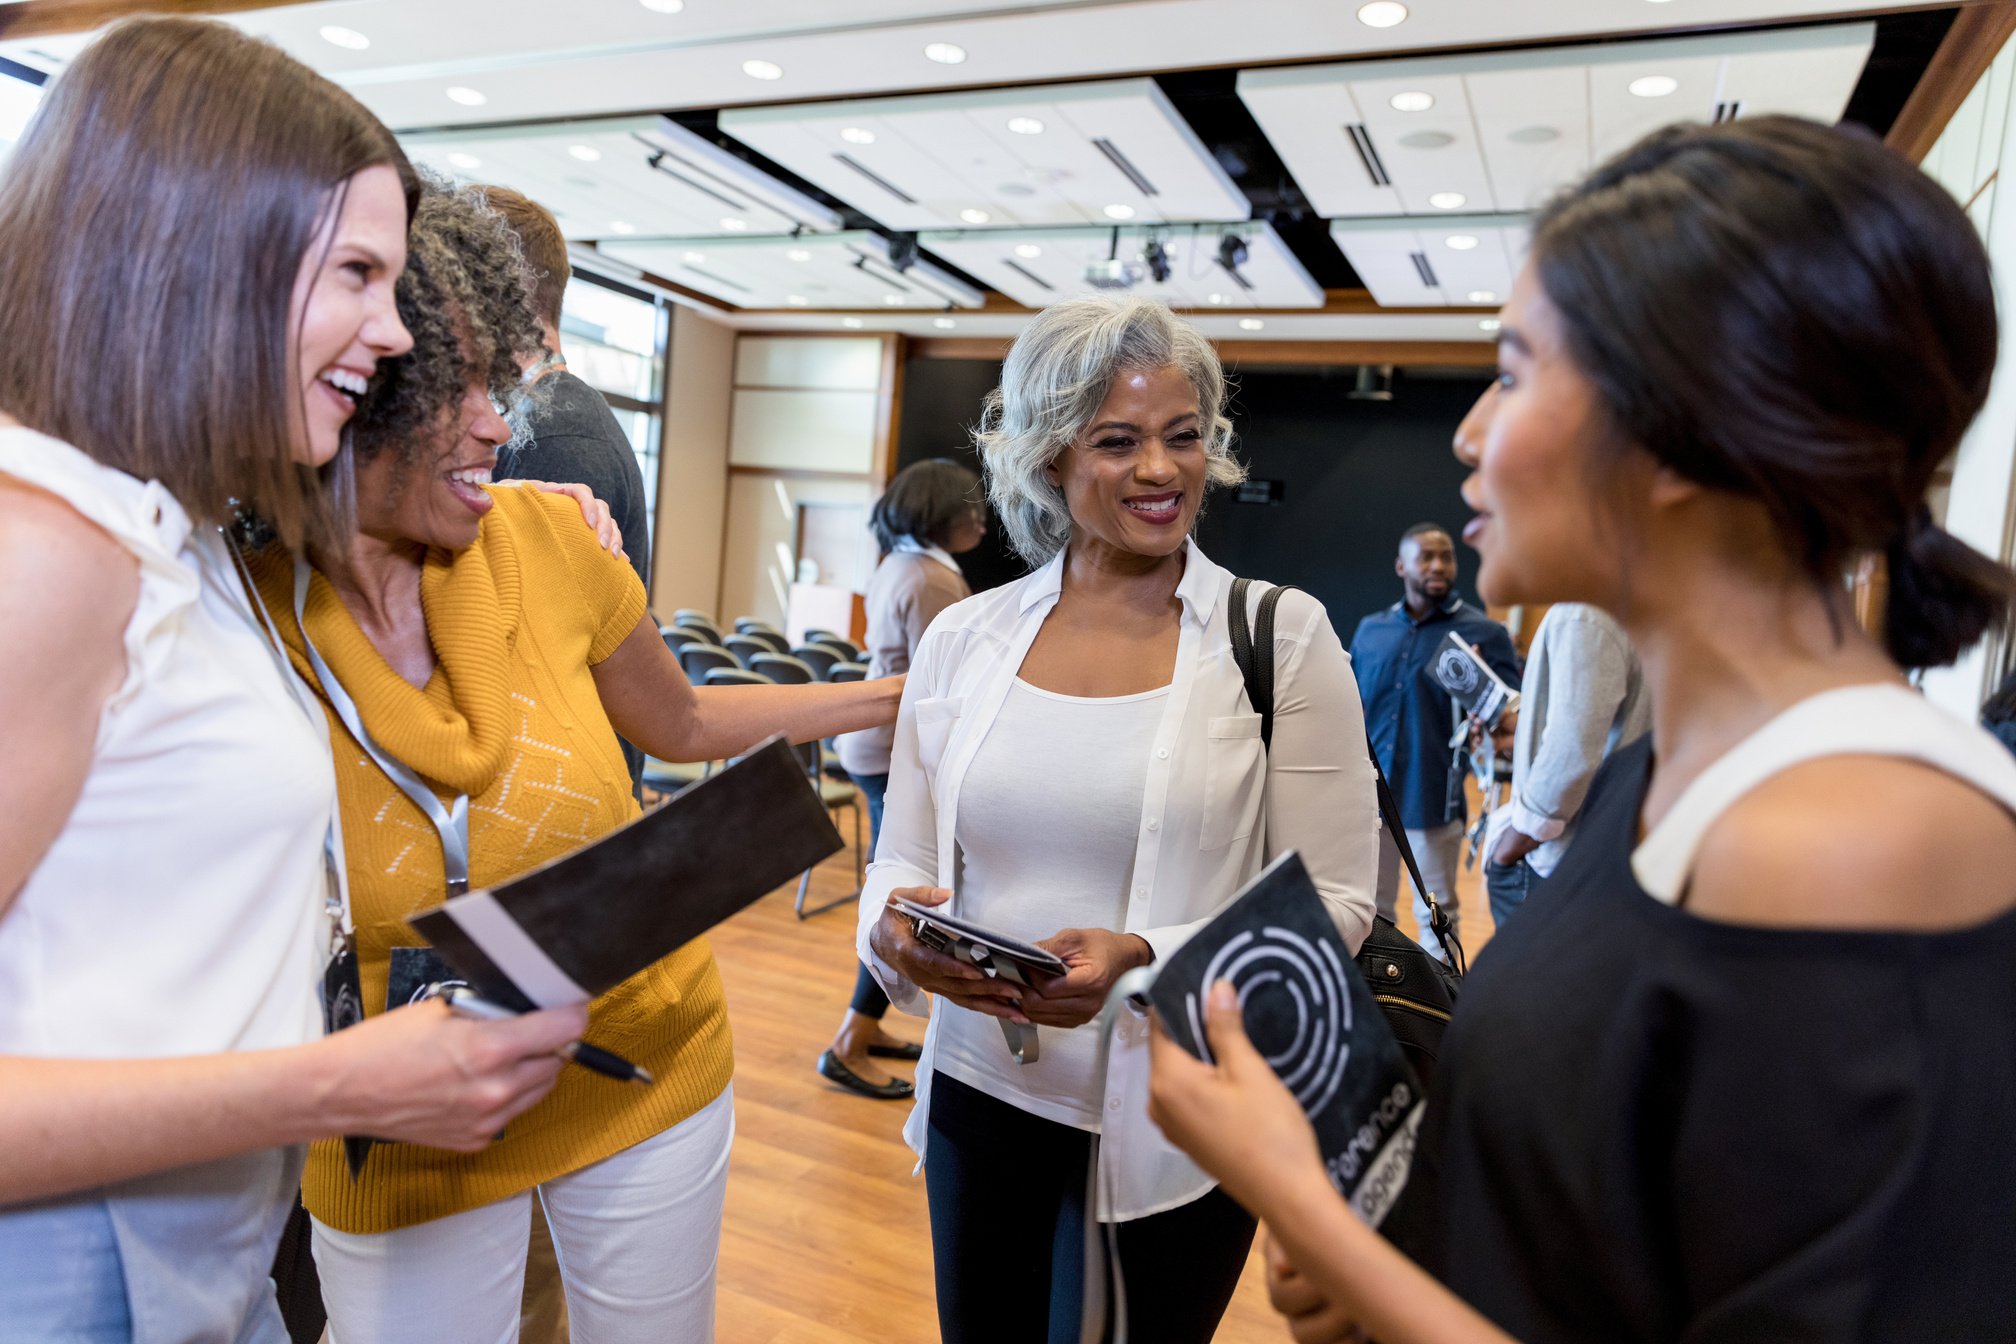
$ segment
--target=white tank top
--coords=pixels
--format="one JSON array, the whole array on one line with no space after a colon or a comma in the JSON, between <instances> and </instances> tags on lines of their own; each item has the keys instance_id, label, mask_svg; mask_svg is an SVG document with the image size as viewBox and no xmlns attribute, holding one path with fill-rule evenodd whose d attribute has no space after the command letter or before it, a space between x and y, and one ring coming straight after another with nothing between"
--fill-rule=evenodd
<instances>
[{"instance_id":1,"label":"white tank top","mask_svg":"<svg viewBox=\"0 0 2016 1344\"><path fill-rule=\"evenodd\" d=\"M154 1057L295 1045L320 1033L316 991L325 934L323 846L336 795L324 719L304 712L251 619L221 538L210 528L197 529L166 489L101 465L69 445L24 428L0 428L0 472L57 495L124 546L139 561L140 595L124 636L127 676L102 713L90 775L64 829L0 919L0 1054L52 1057Z\"/></svg>"},{"instance_id":2,"label":"white tank top","mask_svg":"<svg viewBox=\"0 0 2016 1344\"><path fill-rule=\"evenodd\" d=\"M1647 893L1668 904L1676 904L1685 889L1695 855L1708 830L1730 806L1766 780L1795 765L1833 755L1873 755L1919 761L1961 779L2016 813L2016 757L1987 731L1949 715L1906 686L1885 683L1846 687L1811 696L1783 711L1699 774L1632 854L1633 873Z\"/></svg>"}]
</instances>

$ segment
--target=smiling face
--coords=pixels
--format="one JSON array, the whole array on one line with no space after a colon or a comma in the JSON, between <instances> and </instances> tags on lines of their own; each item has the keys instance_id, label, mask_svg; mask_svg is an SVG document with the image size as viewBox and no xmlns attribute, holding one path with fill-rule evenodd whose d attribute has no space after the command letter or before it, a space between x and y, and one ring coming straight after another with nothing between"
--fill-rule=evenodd
<instances>
[{"instance_id":1,"label":"smiling face","mask_svg":"<svg viewBox=\"0 0 2016 1344\"><path fill-rule=\"evenodd\" d=\"M385 449L359 465L357 473L359 528L373 536L452 551L462 550L475 542L481 520L493 504L483 487L489 485L499 449L511 440L512 428L494 406L486 385L472 382L459 403L444 417L433 444L422 450L419 461L405 462L396 451Z\"/></svg>"},{"instance_id":2,"label":"smiling face","mask_svg":"<svg viewBox=\"0 0 2016 1344\"><path fill-rule=\"evenodd\" d=\"M337 456L343 433L380 361L410 350L413 341L397 314L394 289L406 259L407 211L403 187L395 169L382 165L362 170L331 195L335 208L327 213L301 262L290 308L299 399L291 415L294 460L319 467Z\"/></svg>"},{"instance_id":3,"label":"smiling face","mask_svg":"<svg viewBox=\"0 0 2016 1344\"><path fill-rule=\"evenodd\" d=\"M1464 528L1464 539L1480 552L1479 592L1492 605L1584 600L1618 610L1625 567L1617 538L1645 536L1652 523L1647 506L1659 470L1648 452L1616 444L1593 385L1569 355L1562 316L1549 300L1530 265L1519 275L1503 313L1499 344L1499 376L1474 405L1455 435L1455 456L1474 469L1461 488L1464 499L1479 514Z\"/></svg>"},{"instance_id":4,"label":"smiling face","mask_svg":"<svg viewBox=\"0 0 2016 1344\"><path fill-rule=\"evenodd\" d=\"M1126 555L1161 558L1181 551L1201 505L1207 474L1207 457L1199 399L1188 378L1175 365L1127 371L1116 376L1095 416L1048 468L1049 478L1063 491L1072 521L1072 546L1096 545Z\"/></svg>"}]
</instances>

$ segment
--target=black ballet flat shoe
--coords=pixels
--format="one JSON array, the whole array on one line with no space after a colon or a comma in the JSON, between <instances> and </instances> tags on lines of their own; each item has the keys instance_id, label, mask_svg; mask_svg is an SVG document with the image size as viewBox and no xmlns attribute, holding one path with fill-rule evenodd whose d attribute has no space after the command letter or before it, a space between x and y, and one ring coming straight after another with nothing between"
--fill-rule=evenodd
<instances>
[{"instance_id":1,"label":"black ballet flat shoe","mask_svg":"<svg viewBox=\"0 0 2016 1344\"><path fill-rule=\"evenodd\" d=\"M919 1043L902 1042L895 1045L871 1044L866 1052L872 1057L887 1058L914 1061L921 1059L922 1047Z\"/></svg>"},{"instance_id":2,"label":"black ballet flat shoe","mask_svg":"<svg viewBox=\"0 0 2016 1344\"><path fill-rule=\"evenodd\" d=\"M817 1068L820 1075L844 1088L874 1099L891 1100L904 1099L913 1096L914 1086L908 1080L896 1079L887 1084L879 1085L870 1082L847 1067L830 1048L819 1057Z\"/></svg>"}]
</instances>

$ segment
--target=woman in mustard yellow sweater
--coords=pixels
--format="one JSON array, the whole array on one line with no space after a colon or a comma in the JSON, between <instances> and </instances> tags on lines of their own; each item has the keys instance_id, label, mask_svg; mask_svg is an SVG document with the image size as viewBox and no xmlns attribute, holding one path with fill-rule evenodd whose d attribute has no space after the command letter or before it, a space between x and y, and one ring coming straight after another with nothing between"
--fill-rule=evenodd
<instances>
[{"instance_id":1,"label":"woman in mustard yellow sweater","mask_svg":"<svg viewBox=\"0 0 2016 1344\"><path fill-rule=\"evenodd\" d=\"M665 759L729 756L780 730L802 741L893 719L901 679L846 685L692 689L659 637L634 572L600 547L572 500L489 484L489 471L512 429L497 410L520 397L519 362L541 350L514 238L476 194L433 187L421 198L397 299L416 344L366 400L355 431L358 530L344 555L317 555L303 587L283 554L263 557L255 576L297 668L324 699L335 745L366 1012L383 1009L394 960L415 957L405 917L442 900L453 866L455 802L466 797L467 882L492 885L619 826L637 812L616 732ZM354 1180L338 1142L314 1148L303 1184L334 1344L515 1340L533 1189L539 1192L556 1246L577 1343L711 1339L714 1272L732 1121L730 1038L719 976L703 939L638 975L593 1003L588 1038L644 1066L657 1081L628 1087L576 1068L481 1154L376 1144ZM408 789L432 792L449 827L438 827Z\"/></svg>"}]
</instances>

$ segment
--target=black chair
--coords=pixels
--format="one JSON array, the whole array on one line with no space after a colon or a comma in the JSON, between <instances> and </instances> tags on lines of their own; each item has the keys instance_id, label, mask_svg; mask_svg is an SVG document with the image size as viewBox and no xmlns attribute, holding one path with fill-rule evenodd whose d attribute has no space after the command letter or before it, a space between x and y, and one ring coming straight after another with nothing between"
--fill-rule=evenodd
<instances>
[{"instance_id":1,"label":"black chair","mask_svg":"<svg viewBox=\"0 0 2016 1344\"><path fill-rule=\"evenodd\" d=\"M720 647L723 642L723 635L718 626L702 617L696 616L676 616L674 622L675 627L693 630L705 637L708 643Z\"/></svg>"},{"instance_id":2,"label":"black chair","mask_svg":"<svg viewBox=\"0 0 2016 1344\"><path fill-rule=\"evenodd\" d=\"M647 756L643 773L643 782L649 787L661 793L672 794L708 776L713 768L713 762L674 763Z\"/></svg>"},{"instance_id":3,"label":"black chair","mask_svg":"<svg viewBox=\"0 0 2016 1344\"><path fill-rule=\"evenodd\" d=\"M747 631L739 632L736 637L758 641L770 647L772 652L782 655L789 654L791 646L788 640L781 634L773 630L761 629L752 629Z\"/></svg>"},{"instance_id":4,"label":"black chair","mask_svg":"<svg viewBox=\"0 0 2016 1344\"><path fill-rule=\"evenodd\" d=\"M766 642L747 635L729 635L723 641L721 646L732 652L744 668L752 667L754 659L759 656L773 655L777 652Z\"/></svg>"},{"instance_id":5,"label":"black chair","mask_svg":"<svg viewBox=\"0 0 2016 1344\"><path fill-rule=\"evenodd\" d=\"M741 668L729 667L710 670L705 676L704 684L708 686L751 685L768 685L775 684L767 677L759 673Z\"/></svg>"},{"instance_id":6,"label":"black chair","mask_svg":"<svg viewBox=\"0 0 2016 1344\"><path fill-rule=\"evenodd\" d=\"M758 631L774 634L781 633L775 626L768 622L754 617L745 616L737 618L734 622L734 633L743 634Z\"/></svg>"},{"instance_id":7,"label":"black chair","mask_svg":"<svg viewBox=\"0 0 2016 1344\"><path fill-rule=\"evenodd\" d=\"M807 644L825 640L839 640L844 642L844 637L832 631L814 628L804 631L804 640Z\"/></svg>"},{"instance_id":8,"label":"black chair","mask_svg":"<svg viewBox=\"0 0 2016 1344\"><path fill-rule=\"evenodd\" d=\"M853 852L856 886L852 893L809 908L806 904L812 870L808 869L801 877L794 903L794 912L801 921L823 912L858 901L864 882L862 839L862 801L858 788L849 781L826 777L820 743L814 742L797 745L794 749L806 769L808 779L830 814L846 807L853 811Z\"/></svg>"},{"instance_id":9,"label":"black chair","mask_svg":"<svg viewBox=\"0 0 2016 1344\"><path fill-rule=\"evenodd\" d=\"M849 682L864 681L867 677L868 668L866 664L854 662L836 664L829 673L828 680L832 682Z\"/></svg>"},{"instance_id":10,"label":"black chair","mask_svg":"<svg viewBox=\"0 0 2016 1344\"><path fill-rule=\"evenodd\" d=\"M695 644L705 644L709 642L698 632L690 628L674 626L662 626L660 630L661 636L668 647L676 656L687 646Z\"/></svg>"},{"instance_id":11,"label":"black chair","mask_svg":"<svg viewBox=\"0 0 2016 1344\"><path fill-rule=\"evenodd\" d=\"M750 669L779 684L796 685L810 684L818 679L810 666L795 657L776 654L760 654L751 660Z\"/></svg>"},{"instance_id":12,"label":"black chair","mask_svg":"<svg viewBox=\"0 0 2016 1344\"><path fill-rule=\"evenodd\" d=\"M742 665L733 653L724 648L709 644L692 644L679 651L679 661L689 681L696 685L704 684L710 671L723 668L738 669Z\"/></svg>"},{"instance_id":13,"label":"black chair","mask_svg":"<svg viewBox=\"0 0 2016 1344\"><path fill-rule=\"evenodd\" d=\"M807 665L812 671L816 680L823 681L829 680L832 667L845 660L832 647L807 643L791 650L791 656Z\"/></svg>"},{"instance_id":14,"label":"black chair","mask_svg":"<svg viewBox=\"0 0 2016 1344\"><path fill-rule=\"evenodd\" d=\"M718 623L715 617L709 612L700 609L682 608L674 611L674 624L682 623L686 618L696 618L708 625L718 627Z\"/></svg>"},{"instance_id":15,"label":"black chair","mask_svg":"<svg viewBox=\"0 0 2016 1344\"><path fill-rule=\"evenodd\" d=\"M807 643L823 643L845 655L845 661L856 662L864 662L863 650L852 642L838 636L825 635L815 640L808 635Z\"/></svg>"}]
</instances>

